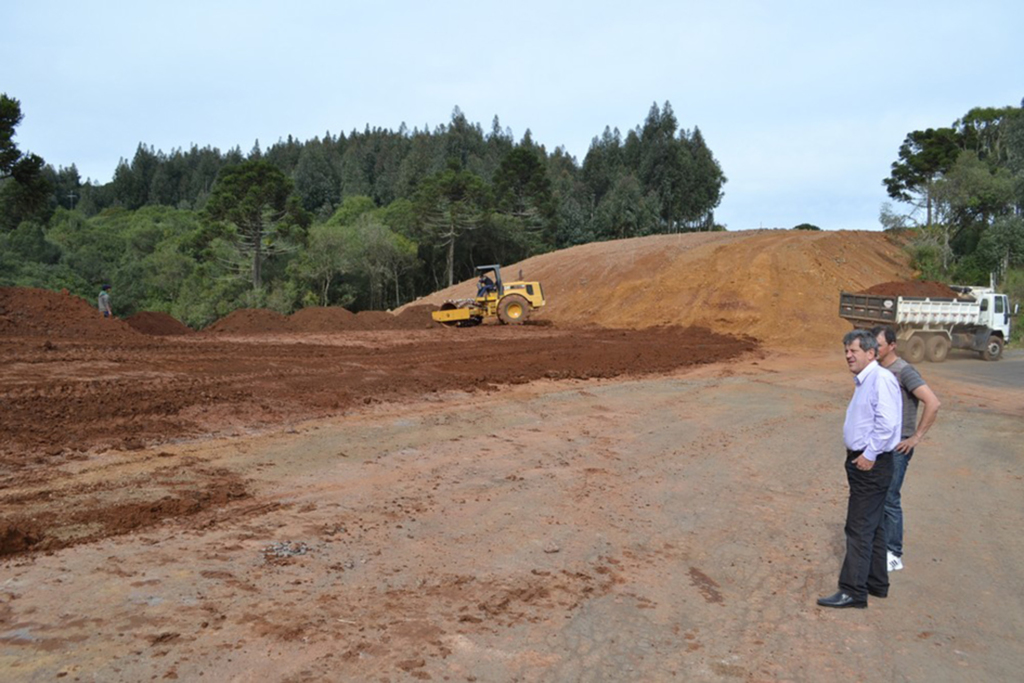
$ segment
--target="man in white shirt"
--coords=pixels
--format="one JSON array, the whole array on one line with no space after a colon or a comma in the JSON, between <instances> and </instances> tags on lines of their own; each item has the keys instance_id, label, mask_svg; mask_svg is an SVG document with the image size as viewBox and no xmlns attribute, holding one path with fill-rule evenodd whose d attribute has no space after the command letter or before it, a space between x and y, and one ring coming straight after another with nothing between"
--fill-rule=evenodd
<instances>
[{"instance_id":1,"label":"man in white shirt","mask_svg":"<svg viewBox=\"0 0 1024 683\"><path fill-rule=\"evenodd\" d=\"M876 360L878 348L877 338L868 330L857 329L847 334L843 339L847 364L855 379L855 390L847 410L843 433L847 451L846 470L850 491L845 529L847 543L846 555L839 577L839 592L817 600L820 606L840 608L852 607L866 608L868 595L883 598L888 595L889 583L886 562L886 539L884 523L884 506L893 472L893 452L900 440L902 421L902 394L895 375L880 366Z\"/></svg>"}]
</instances>

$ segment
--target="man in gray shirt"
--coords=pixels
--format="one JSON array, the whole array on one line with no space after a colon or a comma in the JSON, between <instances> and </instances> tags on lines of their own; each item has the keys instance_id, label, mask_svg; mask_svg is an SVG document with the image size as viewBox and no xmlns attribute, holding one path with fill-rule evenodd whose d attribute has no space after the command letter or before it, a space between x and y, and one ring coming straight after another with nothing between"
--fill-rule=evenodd
<instances>
[{"instance_id":1,"label":"man in gray shirt","mask_svg":"<svg viewBox=\"0 0 1024 683\"><path fill-rule=\"evenodd\" d=\"M901 439L894 452L893 475L886 500L884 521L887 543L887 567L889 572L901 570L903 566L903 513L901 505L901 489L907 468L917 445L934 423L940 405L940 401L915 368L897 355L896 350L897 339L894 330L886 325L871 329L879 341L878 362L897 377L903 396L903 419ZM919 402L924 404L920 421L916 420Z\"/></svg>"}]
</instances>

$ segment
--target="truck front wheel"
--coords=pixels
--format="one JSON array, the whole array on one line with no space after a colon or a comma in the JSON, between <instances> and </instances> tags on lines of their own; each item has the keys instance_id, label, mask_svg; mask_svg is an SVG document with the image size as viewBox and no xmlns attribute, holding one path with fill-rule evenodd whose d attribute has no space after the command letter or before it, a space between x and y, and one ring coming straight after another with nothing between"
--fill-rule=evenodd
<instances>
[{"instance_id":1,"label":"truck front wheel","mask_svg":"<svg viewBox=\"0 0 1024 683\"><path fill-rule=\"evenodd\" d=\"M994 361L999 359L1002 354L1004 343L1000 337L995 336L991 336L988 341L985 348L982 352L982 359L989 361Z\"/></svg>"},{"instance_id":2,"label":"truck front wheel","mask_svg":"<svg viewBox=\"0 0 1024 683\"><path fill-rule=\"evenodd\" d=\"M915 365L919 363L924 359L926 352L926 344L923 338L916 334L907 341L902 356L907 362Z\"/></svg>"},{"instance_id":3,"label":"truck front wheel","mask_svg":"<svg viewBox=\"0 0 1024 683\"><path fill-rule=\"evenodd\" d=\"M926 343L926 353L928 361L938 363L943 361L947 358L950 347L950 343L948 339L941 335L933 335Z\"/></svg>"}]
</instances>

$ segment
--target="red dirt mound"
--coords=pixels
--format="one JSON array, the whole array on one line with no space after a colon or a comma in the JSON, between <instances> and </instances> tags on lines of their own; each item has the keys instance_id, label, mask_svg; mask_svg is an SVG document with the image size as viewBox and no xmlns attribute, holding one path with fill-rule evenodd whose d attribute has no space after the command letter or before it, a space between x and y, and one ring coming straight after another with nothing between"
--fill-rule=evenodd
<instances>
[{"instance_id":1,"label":"red dirt mound","mask_svg":"<svg viewBox=\"0 0 1024 683\"><path fill-rule=\"evenodd\" d=\"M258 334L292 332L288 317L276 312L266 309L240 309L233 312L209 326L206 330L213 333L236 334Z\"/></svg>"},{"instance_id":2,"label":"red dirt mound","mask_svg":"<svg viewBox=\"0 0 1024 683\"><path fill-rule=\"evenodd\" d=\"M911 279L914 275L901 244L882 232L764 230L663 235L587 244L536 256L501 269L513 275L522 270L525 279L542 281L547 304L531 321L550 321L560 328L594 324L610 328L643 329L661 325L702 326L719 333L750 335L766 343L817 348L836 343L848 329L848 323L837 315L841 291L856 291L876 283ZM415 301L414 305L433 304L474 295L473 279Z\"/></svg>"},{"instance_id":3,"label":"red dirt mound","mask_svg":"<svg viewBox=\"0 0 1024 683\"><path fill-rule=\"evenodd\" d=\"M396 326L400 329L431 329L439 326L432 318L430 313L437 309L432 305L415 305L404 308L398 313L394 315Z\"/></svg>"},{"instance_id":4,"label":"red dirt mound","mask_svg":"<svg viewBox=\"0 0 1024 683\"><path fill-rule=\"evenodd\" d=\"M99 313L96 307L79 297L66 293L33 288L0 287L0 337L45 337L78 340L127 340L137 338L139 334L123 321L117 318L105 319Z\"/></svg>"},{"instance_id":5,"label":"red dirt mound","mask_svg":"<svg viewBox=\"0 0 1024 683\"><path fill-rule=\"evenodd\" d=\"M172 336L192 334L194 331L189 327L168 314L160 312L141 311L125 319L126 323L137 331L145 334L157 336Z\"/></svg>"},{"instance_id":6,"label":"red dirt mound","mask_svg":"<svg viewBox=\"0 0 1024 683\"><path fill-rule=\"evenodd\" d=\"M395 316L387 311L380 311L368 310L366 311L361 311L355 315L356 326L355 329L370 331L392 330L400 328Z\"/></svg>"},{"instance_id":7,"label":"red dirt mound","mask_svg":"<svg viewBox=\"0 0 1024 683\"><path fill-rule=\"evenodd\" d=\"M342 307L307 307L299 310L289 316L290 329L295 332L334 332L355 329L355 314Z\"/></svg>"},{"instance_id":8,"label":"red dirt mound","mask_svg":"<svg viewBox=\"0 0 1024 683\"><path fill-rule=\"evenodd\" d=\"M887 296L924 297L935 298L959 298L959 293L942 283L931 281L892 281L878 284L860 292L861 294Z\"/></svg>"}]
</instances>

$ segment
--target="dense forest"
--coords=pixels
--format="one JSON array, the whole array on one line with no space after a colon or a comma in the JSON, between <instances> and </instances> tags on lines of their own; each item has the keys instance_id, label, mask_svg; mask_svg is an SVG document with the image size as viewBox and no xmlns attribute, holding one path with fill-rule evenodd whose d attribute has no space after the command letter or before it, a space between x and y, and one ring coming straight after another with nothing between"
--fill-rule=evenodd
<instances>
[{"instance_id":1,"label":"dense forest","mask_svg":"<svg viewBox=\"0 0 1024 683\"><path fill-rule=\"evenodd\" d=\"M0 190L0 284L65 289L91 299L103 282L113 286L116 313L123 315L139 310L163 310L198 328L239 307L268 307L285 313L309 305L341 305L354 310L391 308L470 276L475 263L512 263L532 255L592 241L685 231L723 229L713 221L726 178L698 128L681 128L669 102L652 105L644 122L624 135L610 127L594 139L582 165L558 147L551 154L527 132L518 142L495 118L488 132L455 109L449 123L432 129L371 129L301 141L289 137L263 149L257 141L249 152L195 147L164 152L140 143L132 159L120 161L109 184L84 183L75 167L54 169L37 156L19 152L12 138L21 117L19 101L2 96Z\"/></svg>"}]
</instances>

